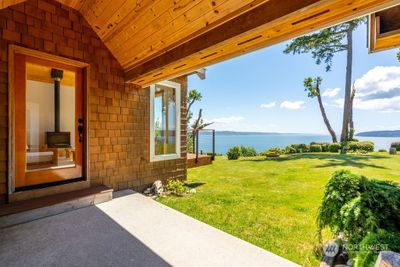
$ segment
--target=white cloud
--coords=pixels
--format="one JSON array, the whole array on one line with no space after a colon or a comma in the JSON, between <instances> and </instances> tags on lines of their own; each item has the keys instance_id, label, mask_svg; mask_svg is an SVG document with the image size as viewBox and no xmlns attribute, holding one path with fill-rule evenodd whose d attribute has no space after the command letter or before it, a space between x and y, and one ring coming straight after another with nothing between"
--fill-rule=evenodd
<instances>
[{"instance_id":1,"label":"white cloud","mask_svg":"<svg viewBox=\"0 0 400 267\"><path fill-rule=\"evenodd\" d=\"M304 104L304 101L283 101L280 105L281 109L282 108L288 109L295 110L302 108Z\"/></svg>"},{"instance_id":2,"label":"white cloud","mask_svg":"<svg viewBox=\"0 0 400 267\"><path fill-rule=\"evenodd\" d=\"M383 66L378 66L370 70L355 82L356 96L354 100L354 107L358 109L369 110L374 110L386 112L400 112L400 67L392 66L385 67Z\"/></svg>"},{"instance_id":3,"label":"white cloud","mask_svg":"<svg viewBox=\"0 0 400 267\"><path fill-rule=\"evenodd\" d=\"M272 108L276 106L276 102L271 102L269 103L265 103L260 105L260 108L266 108L264 109Z\"/></svg>"},{"instance_id":4,"label":"white cloud","mask_svg":"<svg viewBox=\"0 0 400 267\"><path fill-rule=\"evenodd\" d=\"M329 88L325 90L322 94L322 96L326 97L330 97L331 98L337 96L340 91L340 88Z\"/></svg>"},{"instance_id":5,"label":"white cloud","mask_svg":"<svg viewBox=\"0 0 400 267\"><path fill-rule=\"evenodd\" d=\"M232 124L244 121L244 117L240 116L232 116L228 117L223 117L211 119L210 121L213 122L217 124Z\"/></svg>"}]
</instances>

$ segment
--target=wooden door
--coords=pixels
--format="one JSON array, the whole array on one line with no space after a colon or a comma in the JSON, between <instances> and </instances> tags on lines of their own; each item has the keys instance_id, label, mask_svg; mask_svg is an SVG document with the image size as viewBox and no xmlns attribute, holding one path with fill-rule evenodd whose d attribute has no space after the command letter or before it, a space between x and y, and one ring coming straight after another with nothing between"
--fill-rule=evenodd
<instances>
[{"instance_id":1,"label":"wooden door","mask_svg":"<svg viewBox=\"0 0 400 267\"><path fill-rule=\"evenodd\" d=\"M73 66L20 54L15 54L14 61L14 70L15 136L15 188L58 182L82 177L83 165L84 129L83 124L84 120L83 103L83 69ZM62 74L62 78L54 78L52 70ZM55 80L59 81L58 90ZM57 121L58 117L58 132L57 128Z\"/></svg>"}]
</instances>

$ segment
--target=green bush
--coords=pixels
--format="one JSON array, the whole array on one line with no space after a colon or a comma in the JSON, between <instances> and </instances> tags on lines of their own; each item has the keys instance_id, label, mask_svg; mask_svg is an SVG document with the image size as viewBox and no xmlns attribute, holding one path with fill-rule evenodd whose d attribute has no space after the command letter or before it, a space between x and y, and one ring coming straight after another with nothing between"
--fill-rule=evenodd
<instances>
[{"instance_id":1,"label":"green bush","mask_svg":"<svg viewBox=\"0 0 400 267\"><path fill-rule=\"evenodd\" d=\"M297 153L296 148L295 148L291 145L289 146L288 146L284 149L284 153L287 154L293 154Z\"/></svg>"},{"instance_id":2,"label":"green bush","mask_svg":"<svg viewBox=\"0 0 400 267\"><path fill-rule=\"evenodd\" d=\"M186 191L186 189L183 182L178 179L169 179L166 184L166 190L171 192L172 193L176 195L183 195Z\"/></svg>"},{"instance_id":3,"label":"green bush","mask_svg":"<svg viewBox=\"0 0 400 267\"><path fill-rule=\"evenodd\" d=\"M271 148L267 150L266 150L262 153L263 155L274 154L282 154L285 152L282 149L274 147L275 148Z\"/></svg>"},{"instance_id":4,"label":"green bush","mask_svg":"<svg viewBox=\"0 0 400 267\"><path fill-rule=\"evenodd\" d=\"M311 146L314 145L320 145L322 149L322 152L328 152L329 150L329 144L331 143L325 142L311 142L310 145L310 149L311 151Z\"/></svg>"},{"instance_id":5,"label":"green bush","mask_svg":"<svg viewBox=\"0 0 400 267\"><path fill-rule=\"evenodd\" d=\"M359 142L355 141L351 141L346 144L349 151L354 152L361 152L359 153L365 152L365 153L374 151L374 143L370 141L365 141Z\"/></svg>"},{"instance_id":6,"label":"green bush","mask_svg":"<svg viewBox=\"0 0 400 267\"><path fill-rule=\"evenodd\" d=\"M234 146L230 148L227 153L228 160L236 160L240 157L241 153L241 149L240 146Z\"/></svg>"},{"instance_id":7,"label":"green bush","mask_svg":"<svg viewBox=\"0 0 400 267\"><path fill-rule=\"evenodd\" d=\"M310 152L315 152L319 153L317 152L322 152L323 150L322 151L322 147L321 145L313 144L315 145L310 145Z\"/></svg>"},{"instance_id":8,"label":"green bush","mask_svg":"<svg viewBox=\"0 0 400 267\"><path fill-rule=\"evenodd\" d=\"M396 148L397 151L400 151L400 142L394 142L392 143L391 144L391 148Z\"/></svg>"},{"instance_id":9,"label":"green bush","mask_svg":"<svg viewBox=\"0 0 400 267\"><path fill-rule=\"evenodd\" d=\"M370 180L362 176L353 174L349 171L341 170L335 172L325 187L325 193L320 207L318 213L317 220L319 231L328 226L334 234L337 235L342 232L349 242L349 244L357 244L363 240L368 233L376 233L379 228L390 232L400 232L400 188L395 183L389 182Z\"/></svg>"},{"instance_id":10,"label":"green bush","mask_svg":"<svg viewBox=\"0 0 400 267\"><path fill-rule=\"evenodd\" d=\"M379 149L378 152L389 152L385 149Z\"/></svg>"},{"instance_id":11,"label":"green bush","mask_svg":"<svg viewBox=\"0 0 400 267\"><path fill-rule=\"evenodd\" d=\"M359 150L367 151L368 152L373 152L374 150L374 143L370 141L361 141L363 142L359 142Z\"/></svg>"},{"instance_id":12,"label":"green bush","mask_svg":"<svg viewBox=\"0 0 400 267\"><path fill-rule=\"evenodd\" d=\"M244 145L240 146L240 150L241 152L240 156L247 157L253 157L258 155L258 153L254 147L248 146L242 146Z\"/></svg>"},{"instance_id":13,"label":"green bush","mask_svg":"<svg viewBox=\"0 0 400 267\"><path fill-rule=\"evenodd\" d=\"M310 152L310 145L304 144L293 144L289 146L292 147L295 151L296 149L296 153L303 153Z\"/></svg>"},{"instance_id":14,"label":"green bush","mask_svg":"<svg viewBox=\"0 0 400 267\"><path fill-rule=\"evenodd\" d=\"M329 152L335 153L339 152L341 148L341 144L339 143L332 143L330 144L329 144L328 148Z\"/></svg>"},{"instance_id":15,"label":"green bush","mask_svg":"<svg viewBox=\"0 0 400 267\"><path fill-rule=\"evenodd\" d=\"M377 233L370 233L362 240L358 246L354 247L350 246L349 250L351 254L354 254L355 258L355 263L354 267L372 267L374 266L380 251L385 250L400 252L400 233L393 233L382 230L378 230Z\"/></svg>"}]
</instances>

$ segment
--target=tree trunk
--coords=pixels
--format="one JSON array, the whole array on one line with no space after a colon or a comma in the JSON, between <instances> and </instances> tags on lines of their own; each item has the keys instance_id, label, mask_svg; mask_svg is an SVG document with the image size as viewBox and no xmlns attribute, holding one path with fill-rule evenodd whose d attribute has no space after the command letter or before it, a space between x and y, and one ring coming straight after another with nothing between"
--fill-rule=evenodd
<instances>
[{"instance_id":1,"label":"tree trunk","mask_svg":"<svg viewBox=\"0 0 400 267\"><path fill-rule=\"evenodd\" d=\"M350 103L349 120L349 125L350 133L349 135L350 139L353 139L354 135L354 128L353 111L353 106L355 94L355 88L353 83L353 86L351 94Z\"/></svg>"},{"instance_id":2,"label":"tree trunk","mask_svg":"<svg viewBox=\"0 0 400 267\"><path fill-rule=\"evenodd\" d=\"M331 136L332 140L332 142L335 142L336 144L337 140L336 134L335 132L331 126L327 116L326 113L325 108L324 108L320 92L319 85L317 85L316 90L317 88L317 93L318 93L317 97L320 109L324 122Z\"/></svg>"},{"instance_id":3,"label":"tree trunk","mask_svg":"<svg viewBox=\"0 0 400 267\"><path fill-rule=\"evenodd\" d=\"M348 141L349 135L349 114L351 107L351 90L352 72L353 50L353 34L354 26L350 25L348 30L347 31L347 60L346 73L345 94L344 105L343 120L341 138L341 142L345 142Z\"/></svg>"}]
</instances>

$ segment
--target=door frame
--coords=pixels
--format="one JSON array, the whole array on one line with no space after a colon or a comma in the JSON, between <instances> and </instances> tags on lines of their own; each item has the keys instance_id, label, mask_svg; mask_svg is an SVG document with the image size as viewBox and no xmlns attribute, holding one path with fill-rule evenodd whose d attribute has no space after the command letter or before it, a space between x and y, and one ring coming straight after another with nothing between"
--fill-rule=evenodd
<instances>
[{"instance_id":1,"label":"door frame","mask_svg":"<svg viewBox=\"0 0 400 267\"><path fill-rule=\"evenodd\" d=\"M68 183L64 185L52 186L42 189L38 189L28 190L24 192L17 192L20 193L29 194L38 190L42 192L33 194L36 195L48 195L50 194L64 191L63 187L69 192L68 188L74 188L74 190L88 187L90 180L90 171L89 130L90 114L89 110L90 104L89 100L90 96L90 65L87 63L66 58L31 49L22 47L15 45L9 45L8 54L8 105L8 182L8 191L9 201L15 198L11 195L16 194L15 190L15 111L15 105L14 98L15 94L14 75L14 58L15 54L21 54L27 56L35 57L76 67L82 68L83 72L83 104L84 126L84 135L83 154L82 167L83 165L82 175L84 179L84 183L81 181ZM76 183L77 185L71 187L71 183ZM21 198L29 198L29 196L24 196Z\"/></svg>"}]
</instances>

